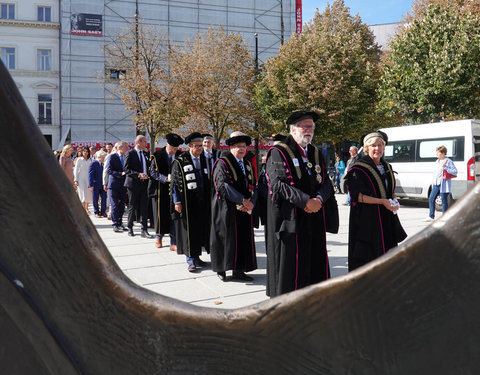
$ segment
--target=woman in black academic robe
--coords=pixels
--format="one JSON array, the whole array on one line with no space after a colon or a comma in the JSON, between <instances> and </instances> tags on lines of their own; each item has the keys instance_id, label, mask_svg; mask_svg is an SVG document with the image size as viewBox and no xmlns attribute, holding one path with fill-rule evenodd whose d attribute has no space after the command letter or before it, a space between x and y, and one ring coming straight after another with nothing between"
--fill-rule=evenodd
<instances>
[{"instance_id":1,"label":"woman in black academic robe","mask_svg":"<svg viewBox=\"0 0 480 375\"><path fill-rule=\"evenodd\" d=\"M349 171L346 177L346 182L351 198L349 229L348 258L349 272L384 254L406 238L406 234L401 225L397 215L399 205L394 193L395 185L395 178L390 165L382 158L384 149L388 139L385 133L377 131L366 135L363 140L365 156L359 159Z\"/></svg>"}]
</instances>

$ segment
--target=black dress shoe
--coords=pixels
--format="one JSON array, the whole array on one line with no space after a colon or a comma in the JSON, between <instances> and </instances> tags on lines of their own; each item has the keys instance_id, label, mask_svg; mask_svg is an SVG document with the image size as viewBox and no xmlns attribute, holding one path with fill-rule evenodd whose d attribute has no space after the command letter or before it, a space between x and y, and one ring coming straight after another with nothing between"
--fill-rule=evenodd
<instances>
[{"instance_id":1,"label":"black dress shoe","mask_svg":"<svg viewBox=\"0 0 480 375\"><path fill-rule=\"evenodd\" d=\"M115 227L114 226L113 231L117 233L122 233L123 231L123 229L119 227Z\"/></svg>"},{"instance_id":2,"label":"black dress shoe","mask_svg":"<svg viewBox=\"0 0 480 375\"><path fill-rule=\"evenodd\" d=\"M131 228L129 228L128 231L128 236L129 236L133 237L134 235L133 229Z\"/></svg>"},{"instance_id":3,"label":"black dress shoe","mask_svg":"<svg viewBox=\"0 0 480 375\"><path fill-rule=\"evenodd\" d=\"M199 258L195 259L194 262L196 267L201 267L199 268L207 266L207 262L203 261Z\"/></svg>"},{"instance_id":4,"label":"black dress shoe","mask_svg":"<svg viewBox=\"0 0 480 375\"><path fill-rule=\"evenodd\" d=\"M124 231L128 231L128 228L122 225L120 228Z\"/></svg>"},{"instance_id":5,"label":"black dress shoe","mask_svg":"<svg viewBox=\"0 0 480 375\"><path fill-rule=\"evenodd\" d=\"M153 236L149 234L147 230L142 230L141 233L141 237L144 238L153 238Z\"/></svg>"},{"instance_id":6,"label":"black dress shoe","mask_svg":"<svg viewBox=\"0 0 480 375\"><path fill-rule=\"evenodd\" d=\"M244 272L240 271L234 271L232 277L234 279L244 281L252 281L255 280L251 277L245 274Z\"/></svg>"},{"instance_id":7,"label":"black dress shoe","mask_svg":"<svg viewBox=\"0 0 480 375\"><path fill-rule=\"evenodd\" d=\"M217 272L217 275L220 280L224 282L228 281L227 280L225 272Z\"/></svg>"}]
</instances>

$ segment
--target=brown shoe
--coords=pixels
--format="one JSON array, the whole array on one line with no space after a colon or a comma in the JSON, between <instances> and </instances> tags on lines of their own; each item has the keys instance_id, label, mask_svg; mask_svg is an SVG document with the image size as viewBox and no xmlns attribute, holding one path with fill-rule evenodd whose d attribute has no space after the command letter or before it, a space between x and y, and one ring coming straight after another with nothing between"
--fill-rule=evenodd
<instances>
[{"instance_id":1,"label":"brown shoe","mask_svg":"<svg viewBox=\"0 0 480 375\"><path fill-rule=\"evenodd\" d=\"M173 251L177 251L177 246L176 245L172 245L171 247L170 245L170 250Z\"/></svg>"},{"instance_id":2,"label":"brown shoe","mask_svg":"<svg viewBox=\"0 0 480 375\"><path fill-rule=\"evenodd\" d=\"M162 239L158 238L156 238L155 241L155 245L157 248L161 248L162 246Z\"/></svg>"}]
</instances>

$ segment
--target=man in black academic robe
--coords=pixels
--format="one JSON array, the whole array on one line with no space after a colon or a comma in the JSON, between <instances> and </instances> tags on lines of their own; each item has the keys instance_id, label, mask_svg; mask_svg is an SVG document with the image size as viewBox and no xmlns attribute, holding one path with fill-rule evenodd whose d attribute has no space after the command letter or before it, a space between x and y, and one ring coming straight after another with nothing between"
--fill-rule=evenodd
<instances>
[{"instance_id":1,"label":"man in black academic robe","mask_svg":"<svg viewBox=\"0 0 480 375\"><path fill-rule=\"evenodd\" d=\"M177 254L185 254L188 266L188 271L195 272L198 267L202 267L206 264L199 258L203 246L209 253L209 216L211 193L206 162L202 147L203 137L196 131L185 138L185 143L188 144L189 150L181 155L173 161L171 173L171 209L177 240Z\"/></svg>"},{"instance_id":2,"label":"man in black academic robe","mask_svg":"<svg viewBox=\"0 0 480 375\"><path fill-rule=\"evenodd\" d=\"M248 147L251 143L251 138L240 132L233 132L230 138L226 140L226 144L230 147L230 151L224 154L215 164L213 171L213 177L215 189L215 193L212 198L212 222L210 238L212 243L210 247L213 271L217 272L219 278L223 281L227 281L225 270L232 270L232 278L252 282L253 278L244 273L255 270L257 266L254 238L254 231L252 210L254 206L256 197L255 192L255 179L252 163L244 158Z\"/></svg>"},{"instance_id":3,"label":"man in black academic robe","mask_svg":"<svg viewBox=\"0 0 480 375\"><path fill-rule=\"evenodd\" d=\"M172 133L166 134L166 146L160 149L155 151L151 157L150 174L150 178L148 190L152 206L155 231L155 244L157 248L162 248L162 239L165 234L170 234L170 250L177 251L175 232L170 210L170 176L171 164L176 157L180 156L182 152L177 148L183 143L183 139L179 135Z\"/></svg>"},{"instance_id":4,"label":"man in black academic robe","mask_svg":"<svg viewBox=\"0 0 480 375\"><path fill-rule=\"evenodd\" d=\"M270 189L267 210L267 295L272 297L322 281L330 277L328 257L326 246L326 225L331 216L339 213L335 202L333 213L326 212L324 205L333 194L331 183L327 176L325 164L320 151L310 143L313 138L315 123L318 116L314 111L297 111L292 114L286 122L290 127L290 135L282 142L277 144L268 151L266 168Z\"/></svg>"}]
</instances>

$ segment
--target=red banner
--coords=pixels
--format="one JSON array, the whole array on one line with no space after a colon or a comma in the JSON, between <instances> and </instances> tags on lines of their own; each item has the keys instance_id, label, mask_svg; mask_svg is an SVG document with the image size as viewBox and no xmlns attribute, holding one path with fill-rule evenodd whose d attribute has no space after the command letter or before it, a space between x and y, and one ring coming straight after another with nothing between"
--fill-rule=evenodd
<instances>
[{"instance_id":1,"label":"red banner","mask_svg":"<svg viewBox=\"0 0 480 375\"><path fill-rule=\"evenodd\" d=\"M296 29L297 35L300 35L302 31L302 1L300 0L296 0Z\"/></svg>"}]
</instances>

